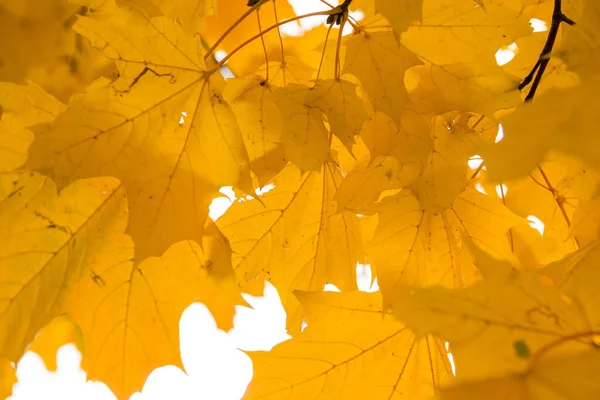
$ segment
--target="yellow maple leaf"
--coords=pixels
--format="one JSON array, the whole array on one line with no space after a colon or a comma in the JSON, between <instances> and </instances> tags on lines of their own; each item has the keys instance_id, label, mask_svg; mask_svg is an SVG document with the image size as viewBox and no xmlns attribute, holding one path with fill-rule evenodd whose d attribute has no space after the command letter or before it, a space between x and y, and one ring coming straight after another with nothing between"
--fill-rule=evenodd
<instances>
[{"instance_id":1,"label":"yellow maple leaf","mask_svg":"<svg viewBox=\"0 0 600 400\"><path fill-rule=\"evenodd\" d=\"M423 16L421 24L416 24L403 33L401 39L402 43L421 58L435 65L444 65L468 63L475 63L489 65L496 65L495 54L500 47L514 42L517 38L531 34L531 29L526 18L516 10L512 10L504 4L504 0L425 0L423 6Z\"/></svg>"},{"instance_id":2,"label":"yellow maple leaf","mask_svg":"<svg viewBox=\"0 0 600 400\"><path fill-rule=\"evenodd\" d=\"M0 82L0 397L6 397L14 381L14 365L27 349L37 351L52 370L59 345L77 343L88 378L105 382L120 400L139 390L152 370L169 363L181 368L178 324L183 309L196 300L207 305L221 329L231 329L240 289L254 294L266 279L276 286L285 309L290 339L267 352L252 353L255 370L246 398L458 398L598 398L594 373L599 361L594 347L600 332L599 260L600 211L597 124L599 75L600 9L597 0L353 0L294 2L305 14L296 16L288 0L0 0L0 80L20 83ZM207 219L210 201L231 189L237 198L216 224ZM381 293L359 293L369 270ZM323 293L332 284L343 293Z\"/></svg>"},{"instance_id":3,"label":"yellow maple leaf","mask_svg":"<svg viewBox=\"0 0 600 400\"><path fill-rule=\"evenodd\" d=\"M206 17L203 22L203 29L199 31L208 46L212 46L220 40L217 49L230 53L246 41L260 32L257 13L260 15L260 26L263 31L272 26L276 23L295 16L293 9L287 0L263 1L260 5L259 11L254 11L250 17L238 22L240 17L249 11L248 1L217 0L215 15ZM235 76L243 76L254 73L265 63L265 47L268 60L282 62L282 56L301 56L302 52L297 52L293 43L288 38L281 36L279 29L273 29L263 35L264 47L262 39L248 43L240 49L237 57L229 61L227 65L233 72ZM223 37L224 33L237 23L236 27ZM298 27L297 22L289 23ZM284 41L283 50L281 45Z\"/></svg>"},{"instance_id":4,"label":"yellow maple leaf","mask_svg":"<svg viewBox=\"0 0 600 400\"><path fill-rule=\"evenodd\" d=\"M244 78L228 81L224 93L224 99L230 103L238 121L249 157L251 169L263 186L280 171L288 162L282 142L282 119L273 94L274 87L265 82L265 78L258 76L250 76Z\"/></svg>"},{"instance_id":5,"label":"yellow maple leaf","mask_svg":"<svg viewBox=\"0 0 600 400\"><path fill-rule=\"evenodd\" d=\"M238 124L233 113L220 94L221 80L214 76L209 80L194 39L185 36L181 29L164 18L149 19L123 12L106 22L84 17L78 20L75 29L90 38L96 47L102 48L107 56L117 61L121 78L113 83L78 97L53 123L37 129L37 137L30 151L29 167L47 173L61 186L81 177L112 175L121 179L127 190L131 207L128 231L136 243L136 259L141 260L147 256L160 254L176 241L190 239L201 241L208 205L221 186L232 185L252 192L249 171L249 161ZM132 36L129 30L136 25L136 35Z\"/></svg>"},{"instance_id":6,"label":"yellow maple leaf","mask_svg":"<svg viewBox=\"0 0 600 400\"><path fill-rule=\"evenodd\" d=\"M425 65L412 68L407 73L407 87L410 93L410 97L416 108L424 113L439 114L451 111L470 111L491 116L498 110L517 106L521 101L520 95L517 89L520 79L507 74L498 66L475 63L463 63L438 65L428 63ZM444 93L456 93L449 98Z\"/></svg>"},{"instance_id":7,"label":"yellow maple leaf","mask_svg":"<svg viewBox=\"0 0 600 400\"><path fill-rule=\"evenodd\" d=\"M77 278L95 251L101 252L106 249L114 228L108 221L122 218L111 205L124 197L123 188L113 179L102 179L91 181L80 181L64 189L60 197L56 197L56 187L51 181L36 174L7 173L1 176L2 206L0 210L0 234L3 245L0 266L0 278L3 296L0 305L0 355L12 361L17 361L37 332L56 315L65 292L64 287ZM103 232L107 236L95 235L97 231Z\"/></svg>"},{"instance_id":8,"label":"yellow maple leaf","mask_svg":"<svg viewBox=\"0 0 600 400\"><path fill-rule=\"evenodd\" d=\"M292 339L276 346L269 352L249 352L254 365L254 378L247 390L244 399L277 399L288 397L324 399L341 398L397 399L407 396L411 398L426 398L432 395L438 386L451 378L451 369L442 341L432 336L417 340L414 334L390 315L382 312L380 295L359 292L349 293L296 292L306 312L308 325L303 332Z\"/></svg>"},{"instance_id":9,"label":"yellow maple leaf","mask_svg":"<svg viewBox=\"0 0 600 400\"><path fill-rule=\"evenodd\" d=\"M3 1L0 5L0 35L8 39L0 41L0 80L18 82L24 78L31 67L45 63L53 59L67 32L63 22L69 17L67 0L54 0L16 1Z\"/></svg>"},{"instance_id":10,"label":"yellow maple leaf","mask_svg":"<svg viewBox=\"0 0 600 400\"><path fill-rule=\"evenodd\" d=\"M600 32L598 28L600 19L600 9L596 2L583 1L582 22L571 28L558 53L566 62L570 69L579 73L582 79L578 85L567 89L556 89L548 91L536 99L535 103L525 104L503 121L507 138L490 149L485 155L489 159L490 177L495 180L502 179L506 180L521 177L533 169L546 158L547 153L553 150L575 155L594 167L598 167L599 154L596 146L590 144L596 140L595 129L595 119L598 102L596 89L600 83L600 76L597 72L595 57L600 40ZM511 163L499 156L500 152L509 148L514 149Z\"/></svg>"},{"instance_id":11,"label":"yellow maple leaf","mask_svg":"<svg viewBox=\"0 0 600 400\"><path fill-rule=\"evenodd\" d=\"M75 284L63 304L63 309L80 327L83 334L85 351L82 364L90 379L98 379L107 383L119 398L127 398L134 392L140 390L149 373L154 369L164 365L176 365L182 368L179 345L179 319L185 308L195 301L203 302L214 314L219 329L232 329L235 304L244 304L234 280L231 264L231 253L227 242L211 223L201 246L191 241L176 243L160 257L148 258L138 266L132 264L133 249L129 239L125 236L114 242L107 252L96 254L85 272Z\"/></svg>"},{"instance_id":12,"label":"yellow maple leaf","mask_svg":"<svg viewBox=\"0 0 600 400\"><path fill-rule=\"evenodd\" d=\"M57 351L64 345L72 343L76 345L79 351L85 351L83 339L81 332L73 320L65 315L62 315L55 318L46 325L36 336L34 340L28 348L28 351L32 351L38 354L44 362L46 368L50 371L57 371Z\"/></svg>"},{"instance_id":13,"label":"yellow maple leaf","mask_svg":"<svg viewBox=\"0 0 600 400\"><path fill-rule=\"evenodd\" d=\"M560 290L573 299L585 312L593 331L600 329L600 309L598 306L598 292L595 288L600 281L600 274L596 267L598 258L600 255L600 249L597 242L561 260L551 264L540 271L541 274L550 278Z\"/></svg>"},{"instance_id":14,"label":"yellow maple leaf","mask_svg":"<svg viewBox=\"0 0 600 400\"><path fill-rule=\"evenodd\" d=\"M281 135L281 139L285 147L286 155L296 165L303 170L318 170L328 158L329 152L329 133L325 125L323 113L311 104L309 97L311 90L307 86L294 84L278 89L274 92L275 99L281 112L281 117L284 122Z\"/></svg>"},{"instance_id":15,"label":"yellow maple leaf","mask_svg":"<svg viewBox=\"0 0 600 400\"><path fill-rule=\"evenodd\" d=\"M549 152L555 150L578 157L590 165L598 168L600 159L597 146L593 145L596 139L595 119L598 102L596 88L600 83L600 74L588 78L574 89L552 89L537 98L535 102L528 103L518 108L516 112L500 121L504 125L505 139L489 148L482 154L489 169L489 178L495 181L522 178L545 160ZM511 152L510 159L500 154L507 151Z\"/></svg>"},{"instance_id":16,"label":"yellow maple leaf","mask_svg":"<svg viewBox=\"0 0 600 400\"><path fill-rule=\"evenodd\" d=\"M408 51L403 45L397 43L396 39L391 32L377 32L371 33L367 31L354 36L346 41L346 57L343 71L352 74L358 78L369 98L375 111L383 112L393 119L397 126L401 125L401 116L404 108L408 103L408 94L404 84L404 72L411 67L421 63L412 52Z\"/></svg>"},{"instance_id":17,"label":"yellow maple leaf","mask_svg":"<svg viewBox=\"0 0 600 400\"><path fill-rule=\"evenodd\" d=\"M17 381L15 370L13 366L9 361L3 358L0 358L0 399L5 399L11 396L13 386Z\"/></svg>"},{"instance_id":18,"label":"yellow maple leaf","mask_svg":"<svg viewBox=\"0 0 600 400\"><path fill-rule=\"evenodd\" d=\"M590 345L576 340L567 341L571 337L576 338L578 333L589 332L590 326L588 319L581 309L565 300L564 295L553 287L544 284L536 273L528 270L517 271L508 264L491 258L478 251L477 262L484 275L484 279L468 288L452 290L441 288L432 288L408 290L396 298L394 309L402 321L419 334L437 334L450 342L450 348L456 364L457 376L462 379L479 379L507 373L523 373L529 367L532 356L548 345L563 338L565 343L560 350L567 353L581 350Z\"/></svg>"},{"instance_id":19,"label":"yellow maple leaf","mask_svg":"<svg viewBox=\"0 0 600 400\"><path fill-rule=\"evenodd\" d=\"M409 190L404 190L397 194L386 198L373 208L378 212L379 222L367 249L371 260L377 271L385 305L390 306L397 290L404 285L461 287L477 278L474 261L462 242L462 235L466 235L479 246L499 257L507 259L512 258L506 234L510 228L521 221L498 201L469 188L457 197L451 207L438 213L425 210L415 195Z\"/></svg>"},{"instance_id":20,"label":"yellow maple leaf","mask_svg":"<svg viewBox=\"0 0 600 400\"><path fill-rule=\"evenodd\" d=\"M230 242L234 253L233 264L238 281L244 283L263 275L278 288L284 306L288 314L288 328L293 331L299 331L302 317L297 300L291 293L295 290L322 290L326 283L331 283L343 290L356 290L356 263L362 258L362 241L355 216L348 213L337 213L335 205L331 200L341 179L341 173L330 163L325 163L319 171L308 172L303 174L293 164L287 167L272 181L276 188L261 196L262 204L255 200L234 203L227 213L216 222Z\"/></svg>"},{"instance_id":21,"label":"yellow maple leaf","mask_svg":"<svg viewBox=\"0 0 600 400\"><path fill-rule=\"evenodd\" d=\"M321 110L327 117L330 127L331 134L336 135L349 151L352 152L352 147L355 143L355 136L358 135L362 127L363 122L368 119L367 113L360 98L356 94L357 86L345 80L337 79L330 79L328 80L317 80L314 87L307 96L307 103Z\"/></svg>"},{"instance_id":22,"label":"yellow maple leaf","mask_svg":"<svg viewBox=\"0 0 600 400\"><path fill-rule=\"evenodd\" d=\"M2 96L0 100L0 171L11 171L24 164L27 158L27 150L33 139L33 133L27 128L40 123L52 121L58 114L64 110L65 106L31 82L27 87L3 82L0 86L0 92Z\"/></svg>"},{"instance_id":23,"label":"yellow maple leaf","mask_svg":"<svg viewBox=\"0 0 600 400\"><path fill-rule=\"evenodd\" d=\"M594 350L571 355L552 358L535 363L530 369L523 373L516 373L500 377L471 382L466 382L460 385L443 389L437 398L441 400L472 400L484 398L491 400L498 400L510 398L524 398L534 400L565 399L590 399L600 397L600 386L595 378L597 370L600 365L600 355Z\"/></svg>"}]
</instances>

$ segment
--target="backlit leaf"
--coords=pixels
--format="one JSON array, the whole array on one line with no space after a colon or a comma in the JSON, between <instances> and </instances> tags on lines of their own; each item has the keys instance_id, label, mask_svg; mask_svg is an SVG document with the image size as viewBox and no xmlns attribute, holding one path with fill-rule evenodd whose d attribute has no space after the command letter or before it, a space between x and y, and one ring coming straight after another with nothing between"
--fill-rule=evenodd
<instances>
[{"instance_id":1,"label":"backlit leaf","mask_svg":"<svg viewBox=\"0 0 600 400\"><path fill-rule=\"evenodd\" d=\"M398 44L392 32L377 32L371 34L363 33L353 36L346 42L347 48L344 71L354 75L359 79L375 110L385 113L395 121L399 127L404 106L408 103L408 94L404 85L404 72L411 67L421 63L415 56L402 45Z\"/></svg>"},{"instance_id":2,"label":"backlit leaf","mask_svg":"<svg viewBox=\"0 0 600 400\"><path fill-rule=\"evenodd\" d=\"M431 337L416 339L414 334L390 315L383 313L380 306L382 300L378 294L356 293L331 293L297 292L298 297L306 311L308 327L296 337L275 347L269 352L250 353L255 367L254 378L246 393L245 399L313 398L317 399L344 398L398 399L407 396L414 398L425 398L432 395L437 387L451 377L451 369L445 353L444 344L439 339Z\"/></svg>"},{"instance_id":3,"label":"backlit leaf","mask_svg":"<svg viewBox=\"0 0 600 400\"><path fill-rule=\"evenodd\" d=\"M136 259L141 260L147 256L160 254L176 241L190 239L201 241L208 205L221 186L232 185L250 192L249 160L238 124L233 113L220 95L220 79L208 80L195 41L166 19L147 20L123 12L108 23L86 18L79 19L75 29L87 36L111 58L116 60L122 75L118 81L77 98L53 123L39 128L30 152L29 166L52 176L61 187L79 177L111 175L121 179L128 193L131 211L128 232L136 243ZM138 34L132 37L128 30L133 23Z\"/></svg>"},{"instance_id":4,"label":"backlit leaf","mask_svg":"<svg viewBox=\"0 0 600 400\"><path fill-rule=\"evenodd\" d=\"M362 241L355 216L345 212L337 213L335 204L331 201L341 180L340 174L332 164L327 163L318 171L302 173L293 165L287 167L272 181L276 188L261 196L262 204L255 200L234 203L225 215L218 220L218 225L230 242L234 253L233 263L238 282L244 283L263 275L278 288L284 306L288 314L288 327L295 332L299 329L302 317L298 302L291 292L295 290L322 290L326 283L331 283L343 290L356 290L356 264L362 257Z\"/></svg>"}]
</instances>

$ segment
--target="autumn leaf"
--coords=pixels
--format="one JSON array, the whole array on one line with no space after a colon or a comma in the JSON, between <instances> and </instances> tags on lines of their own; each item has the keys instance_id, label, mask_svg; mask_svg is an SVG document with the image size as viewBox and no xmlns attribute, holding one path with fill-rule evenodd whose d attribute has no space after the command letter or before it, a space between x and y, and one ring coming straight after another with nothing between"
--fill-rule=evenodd
<instances>
[{"instance_id":1,"label":"autumn leaf","mask_svg":"<svg viewBox=\"0 0 600 400\"><path fill-rule=\"evenodd\" d=\"M217 327L226 330L232 329L235 304L244 304L234 280L231 264L231 254L226 240L211 223L202 242L203 248L193 242L181 242L173 246L160 257L149 258L136 267L132 261L133 250L130 239L124 235L103 253L97 253L86 272L74 286L68 298L64 300L63 310L77 322L83 332L85 353L82 364L91 379L99 379L108 384L118 397L127 398L142 387L147 376L155 368L165 365L176 365L183 369L179 354L179 319L185 308L195 301L203 302L216 316Z\"/></svg>"},{"instance_id":2,"label":"autumn leaf","mask_svg":"<svg viewBox=\"0 0 600 400\"><path fill-rule=\"evenodd\" d=\"M439 213L435 213L424 209L415 194L409 190L404 190L396 195L385 198L376 208L379 214L379 221L373 237L367 248L370 258L378 273L380 286L384 297L384 304L389 307L403 285L413 285L424 286L441 285L452 288L463 286L474 281L478 277L472 257L463 243L463 236L467 237L485 250L505 259L512 259L506 236L510 227L521 222L513 214L500 203L472 189L467 189L457 197L451 207Z\"/></svg>"},{"instance_id":3,"label":"autumn leaf","mask_svg":"<svg viewBox=\"0 0 600 400\"><path fill-rule=\"evenodd\" d=\"M14 368L8 360L1 358L0 361L0 398L4 399L10 397L12 390L13 385L17 382L16 374Z\"/></svg>"},{"instance_id":4,"label":"autumn leaf","mask_svg":"<svg viewBox=\"0 0 600 400\"><path fill-rule=\"evenodd\" d=\"M494 55L501 46L510 44L520 37L531 34L531 29L525 17L516 10L511 9L501 0L425 0L423 6L423 15L421 24L416 24L409 28L401 37L403 44L420 57L433 64L438 66L453 64L470 63L474 62L485 65L496 65Z\"/></svg>"},{"instance_id":5,"label":"autumn leaf","mask_svg":"<svg viewBox=\"0 0 600 400\"><path fill-rule=\"evenodd\" d=\"M64 110L65 106L38 87L30 83L28 87L23 87L8 83L0 83L0 92L2 96L0 100L0 105L2 112L0 116L0 171L11 171L23 165L27 158L27 150L33 139L33 134L28 128L36 124L52 121L57 115Z\"/></svg>"},{"instance_id":6,"label":"autumn leaf","mask_svg":"<svg viewBox=\"0 0 600 400\"><path fill-rule=\"evenodd\" d=\"M598 100L595 89L600 81L600 77L597 73L594 55L599 43L598 22L600 18L600 11L596 2L583 1L582 23L569 29L568 35L557 53L572 70L580 74L582 80L576 87L550 90L538 98L535 103L526 104L503 121L506 133L506 140L489 149L487 157L490 161L490 175L492 179L512 179L523 176L544 160L548 152L557 151L574 155L597 168L599 159L596 146L591 145L595 140L594 118ZM503 160L499 153L508 147L515 148L511 164Z\"/></svg>"},{"instance_id":7,"label":"autumn leaf","mask_svg":"<svg viewBox=\"0 0 600 400\"><path fill-rule=\"evenodd\" d=\"M21 1L7 0L0 3L0 36L11 39L3 40L0 44L0 80L5 81L20 82L32 67L46 63L53 59L56 51L60 48L61 43L69 31L65 29L64 22L69 18L67 0L31 1Z\"/></svg>"},{"instance_id":8,"label":"autumn leaf","mask_svg":"<svg viewBox=\"0 0 600 400\"><path fill-rule=\"evenodd\" d=\"M83 337L79 328L73 320L65 315L60 315L48 323L36 336L34 340L28 348L29 351L33 351L41 357L44 362L46 368L50 371L56 371L58 367L57 362L57 351L63 346L69 344L75 344L79 351L84 351L83 342Z\"/></svg>"},{"instance_id":9,"label":"autumn leaf","mask_svg":"<svg viewBox=\"0 0 600 400\"><path fill-rule=\"evenodd\" d=\"M167 20L159 18L150 20L123 12L106 23L89 18L81 18L74 28L91 38L96 47L102 48L107 56L117 61L122 76L116 82L77 98L54 122L38 129L36 139L30 151L29 164L31 168L42 171L52 177L61 187L77 178L110 175L121 179L128 193L131 212L127 231L136 243L136 259L141 260L147 256L160 254L176 241L188 239L201 240L210 202L221 186L234 185L247 191L252 191L249 173L249 161L238 124L231 109L224 101L220 92L221 81L217 78L209 80L193 39ZM132 38L128 29L136 23L138 35ZM170 138L167 145L163 141L166 134ZM151 46L145 37L151 38Z\"/></svg>"},{"instance_id":10,"label":"autumn leaf","mask_svg":"<svg viewBox=\"0 0 600 400\"><path fill-rule=\"evenodd\" d=\"M573 355L552 358L535 363L526 373L516 373L497 378L493 378L474 382L469 382L442 390L438 398L444 400L453 400L458 399L462 400L477 399L484 397L489 400L512 398L525 398L535 400L560 398L585 399L596 398L600 393L600 387L594 377L600 364L600 358L597 351L592 350Z\"/></svg>"},{"instance_id":11,"label":"autumn leaf","mask_svg":"<svg viewBox=\"0 0 600 400\"><path fill-rule=\"evenodd\" d=\"M296 292L306 312L308 327L296 337L275 347L269 352L249 353L255 366L254 378L245 395L244 399L276 399L293 395L304 398L353 398L391 399L406 396L413 398L425 398L432 395L438 386L451 378L451 369L442 341L432 337L417 339L414 334L390 315L382 312L380 295L357 292L353 293Z\"/></svg>"},{"instance_id":12,"label":"autumn leaf","mask_svg":"<svg viewBox=\"0 0 600 400\"><path fill-rule=\"evenodd\" d=\"M592 328L597 330L600 326L600 311L598 308L598 294L594 287L600 280L600 275L597 270L596 265L599 253L597 242L578 252L573 254L547 266L539 273L550 278L560 290L573 299L585 312Z\"/></svg>"},{"instance_id":13,"label":"autumn leaf","mask_svg":"<svg viewBox=\"0 0 600 400\"><path fill-rule=\"evenodd\" d=\"M291 165L285 168L273 183L276 187L261 197L262 204L255 200L237 202L216 222L231 244L234 253L233 264L238 282L245 283L263 275L278 288L284 306L288 314L288 329L298 331L303 317L298 303L293 294L293 290L322 290L325 284L331 283L343 290L356 290L356 263L362 259L363 245L356 217L348 213L337 213L335 205L331 201L342 176L333 164L327 163L318 171L302 173L296 167ZM305 221L299 225L298 220Z\"/></svg>"},{"instance_id":14,"label":"autumn leaf","mask_svg":"<svg viewBox=\"0 0 600 400\"><path fill-rule=\"evenodd\" d=\"M265 78L257 75L228 81L224 93L224 97L231 105L240 126L246 148L248 152L250 163L250 168L263 186L286 166L288 161L282 141L282 119L273 92L275 88L265 83Z\"/></svg>"},{"instance_id":15,"label":"autumn leaf","mask_svg":"<svg viewBox=\"0 0 600 400\"><path fill-rule=\"evenodd\" d=\"M128 399L155 369L168 364L181 368L178 320L192 302L205 303L222 331L232 328L237 305L245 305L239 291L256 294L266 280L275 285L285 310L289 339L267 352L250 353L255 373L245 398L399 399L562 398L598 398L596 340L600 333L599 284L600 184L597 130L600 5L594 0L359 0L300 2L305 14L297 15L288 0L2 0L0 10L0 68L0 399L11 394L16 365L27 350L37 351L50 369L55 368L57 348L71 341L79 348L87 378L106 383L118 399ZM232 191L231 206L213 222L208 214L212 200ZM371 282L363 282L361 271L371 271ZM365 283L378 293L357 292ZM333 285L343 293L325 293Z\"/></svg>"},{"instance_id":16,"label":"autumn leaf","mask_svg":"<svg viewBox=\"0 0 600 400\"><path fill-rule=\"evenodd\" d=\"M0 303L0 355L12 361L18 361L24 350L37 334L59 311L61 303L66 294L65 287L77 280L94 253L107 251L116 229L114 221L124 220L114 206L124 199L123 187L113 179L102 179L77 182L64 189L59 197L56 196L56 187L50 180L34 173L8 173L1 176L2 199L0 211L2 246L0 269L3 297ZM95 235L99 231L106 235Z\"/></svg>"},{"instance_id":17,"label":"autumn leaf","mask_svg":"<svg viewBox=\"0 0 600 400\"><path fill-rule=\"evenodd\" d=\"M404 108L408 103L408 94L404 85L404 72L413 66L421 64L418 59L402 45L398 44L393 34L388 32L376 32L367 34L366 32L351 37L346 43L346 57L344 67L344 71L357 77L361 83L370 100L375 111L383 112L393 119L397 126L400 126L401 116Z\"/></svg>"},{"instance_id":18,"label":"autumn leaf","mask_svg":"<svg viewBox=\"0 0 600 400\"><path fill-rule=\"evenodd\" d=\"M495 260L478 250L477 259L478 265L484 274L484 279L468 288L452 290L437 287L404 291L396 300L394 310L403 322L420 335L437 334L449 341L459 377L463 379L479 379L500 374L524 372L528 367L532 355L545 346L564 337L565 341L561 351L579 351L586 345L575 340L568 342L568 338L582 332L589 332L590 326L588 319L579 307L570 304L556 288L544 284L536 273L529 270L517 271L508 263Z\"/></svg>"}]
</instances>

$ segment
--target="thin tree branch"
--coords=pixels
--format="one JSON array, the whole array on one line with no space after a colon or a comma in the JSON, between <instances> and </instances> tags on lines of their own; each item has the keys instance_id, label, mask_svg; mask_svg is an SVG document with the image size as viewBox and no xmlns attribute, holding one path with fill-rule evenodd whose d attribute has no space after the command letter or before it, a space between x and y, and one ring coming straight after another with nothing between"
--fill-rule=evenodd
<instances>
[{"instance_id":1,"label":"thin tree branch","mask_svg":"<svg viewBox=\"0 0 600 400\"><path fill-rule=\"evenodd\" d=\"M554 0L554 7L551 25L546 42L535 65L530 72L524 79L519 86L520 91L523 89L533 81L531 88L525 99L526 102L531 101L535 95L545 71L549 63L559 30L560 24L563 22L573 26L575 22L562 13L562 0Z\"/></svg>"}]
</instances>

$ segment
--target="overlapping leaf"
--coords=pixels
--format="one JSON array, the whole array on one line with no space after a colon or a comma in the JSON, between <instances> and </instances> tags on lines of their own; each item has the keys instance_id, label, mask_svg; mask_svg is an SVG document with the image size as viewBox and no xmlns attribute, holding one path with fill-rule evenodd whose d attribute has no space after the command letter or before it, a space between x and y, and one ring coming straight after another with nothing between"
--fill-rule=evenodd
<instances>
[{"instance_id":1,"label":"overlapping leaf","mask_svg":"<svg viewBox=\"0 0 600 400\"><path fill-rule=\"evenodd\" d=\"M538 275L529 270L516 271L509 264L490 259L478 251L477 263L485 278L469 288L452 290L441 288L415 289L396 298L395 310L402 321L421 335L435 333L449 341L459 376L463 379L479 379L501 374L523 372L528 368L532 355L545 346L565 337L565 343L555 354L585 349L587 341L566 340L573 335L589 331L590 325L586 316L579 307L565 300L564 295L555 288L541 282Z\"/></svg>"},{"instance_id":2,"label":"overlapping leaf","mask_svg":"<svg viewBox=\"0 0 600 400\"><path fill-rule=\"evenodd\" d=\"M148 19L123 11L108 21L99 21L89 18L81 18L74 27L118 63L121 78L115 82L81 96L71 103L69 108L51 124L40 128L30 152L29 166L48 174L62 186L78 178L107 175L115 176L122 180L129 196L130 218L127 231L136 243L136 259L141 260L147 256L160 254L174 242L187 239L201 240L208 205L220 186L233 185L250 192L249 160L237 122L232 112L221 96L219 78L208 79L202 58L198 55L198 40L184 35L178 26L163 18Z\"/></svg>"},{"instance_id":3,"label":"overlapping leaf","mask_svg":"<svg viewBox=\"0 0 600 400\"><path fill-rule=\"evenodd\" d=\"M134 392L140 390L146 378L152 370L164 365L176 365L181 367L179 341L179 322L182 312L194 301L203 302L214 314L219 328L226 330L232 328L235 305L243 303L236 284L231 267L231 254L227 241L212 225L208 225L201 247L194 242L186 241L175 244L161 257L151 257L136 267L132 263L133 250L130 239L124 235L103 253L95 253L92 260L65 300L62 308L80 327L83 334L85 351L82 363L90 379L98 379L106 383L119 398L127 398Z\"/></svg>"},{"instance_id":4,"label":"overlapping leaf","mask_svg":"<svg viewBox=\"0 0 600 400\"><path fill-rule=\"evenodd\" d=\"M451 370L443 342L433 337L416 339L414 334L390 315L382 312L380 295L363 293L332 293L296 292L306 314L308 327L296 337L275 347L269 352L250 353L254 366L254 378L246 393L245 399L311 398L316 399L345 398L397 399L407 396L411 398L425 398L431 396L439 385L450 379Z\"/></svg>"},{"instance_id":5,"label":"overlapping leaf","mask_svg":"<svg viewBox=\"0 0 600 400\"><path fill-rule=\"evenodd\" d=\"M0 83L0 105L1 109L0 118L0 171L10 171L23 165L27 158L27 150L33 139L33 134L27 128L36 124L52 121L60 112L64 110L65 106L38 87L32 84L27 87L23 87L8 83Z\"/></svg>"},{"instance_id":6,"label":"overlapping leaf","mask_svg":"<svg viewBox=\"0 0 600 400\"><path fill-rule=\"evenodd\" d=\"M0 177L2 198L0 209L2 247L0 259L0 284L2 295L0 302L0 355L16 362L39 330L55 316L65 295L65 287L80 277L94 253L107 251L119 228L114 221L123 221L122 210L118 210L118 204L124 200L124 189L115 180L111 179L78 182L63 190L60 197L56 197L56 187L50 180L33 173L6 173Z\"/></svg>"},{"instance_id":7,"label":"overlapping leaf","mask_svg":"<svg viewBox=\"0 0 600 400\"><path fill-rule=\"evenodd\" d=\"M592 350L577 354L546 359L537 362L525 373L516 373L497 378L491 378L481 381L469 382L442 390L438 398L442 400L472 400L484 398L492 400L499 400L509 398L524 398L534 400L559 399L565 398L585 400L600 396L600 386L594 377L600 364L600 354L596 351Z\"/></svg>"},{"instance_id":8,"label":"overlapping leaf","mask_svg":"<svg viewBox=\"0 0 600 400\"><path fill-rule=\"evenodd\" d=\"M234 269L239 282L244 283L252 280L259 276L264 276L278 288L284 306L288 314L288 328L297 332L303 318L297 301L292 294L293 290L322 290L326 283L331 283L343 290L356 290L356 264L362 257L362 241L355 216L348 213L337 213L332 198L341 180L341 174L332 163L327 163L319 170L302 174L295 166L289 165L272 181L276 188L261 196L262 204L255 200L234 203L225 215L218 220L218 226L230 241L234 254Z\"/></svg>"},{"instance_id":9,"label":"overlapping leaf","mask_svg":"<svg viewBox=\"0 0 600 400\"><path fill-rule=\"evenodd\" d=\"M597 73L596 62L597 49L600 42L599 24L600 18L600 9L597 2L590 1L583 2L582 19L576 26L571 28L558 53L566 61L569 68L581 75L582 80L580 84L572 88L551 90L536 98L536 102L524 105L503 121L506 133L506 139L492 148L487 156L490 162L490 176L494 179L511 179L523 176L545 159L547 153L554 150L575 155L594 167L598 167L599 156L595 142L597 138L595 134L595 121L598 99L596 88L600 82L600 77ZM513 155L510 162L500 156L500 152L512 149Z\"/></svg>"},{"instance_id":10,"label":"overlapping leaf","mask_svg":"<svg viewBox=\"0 0 600 400\"><path fill-rule=\"evenodd\" d=\"M413 54L397 41L392 32L380 32L368 33L364 32L350 38L346 43L347 50L344 67L344 71L357 77L360 81L364 90L368 95L374 109L387 114L396 122L397 126L401 125L401 117L404 108L408 102L408 94L404 85L404 73L411 67L421 63Z\"/></svg>"}]
</instances>

